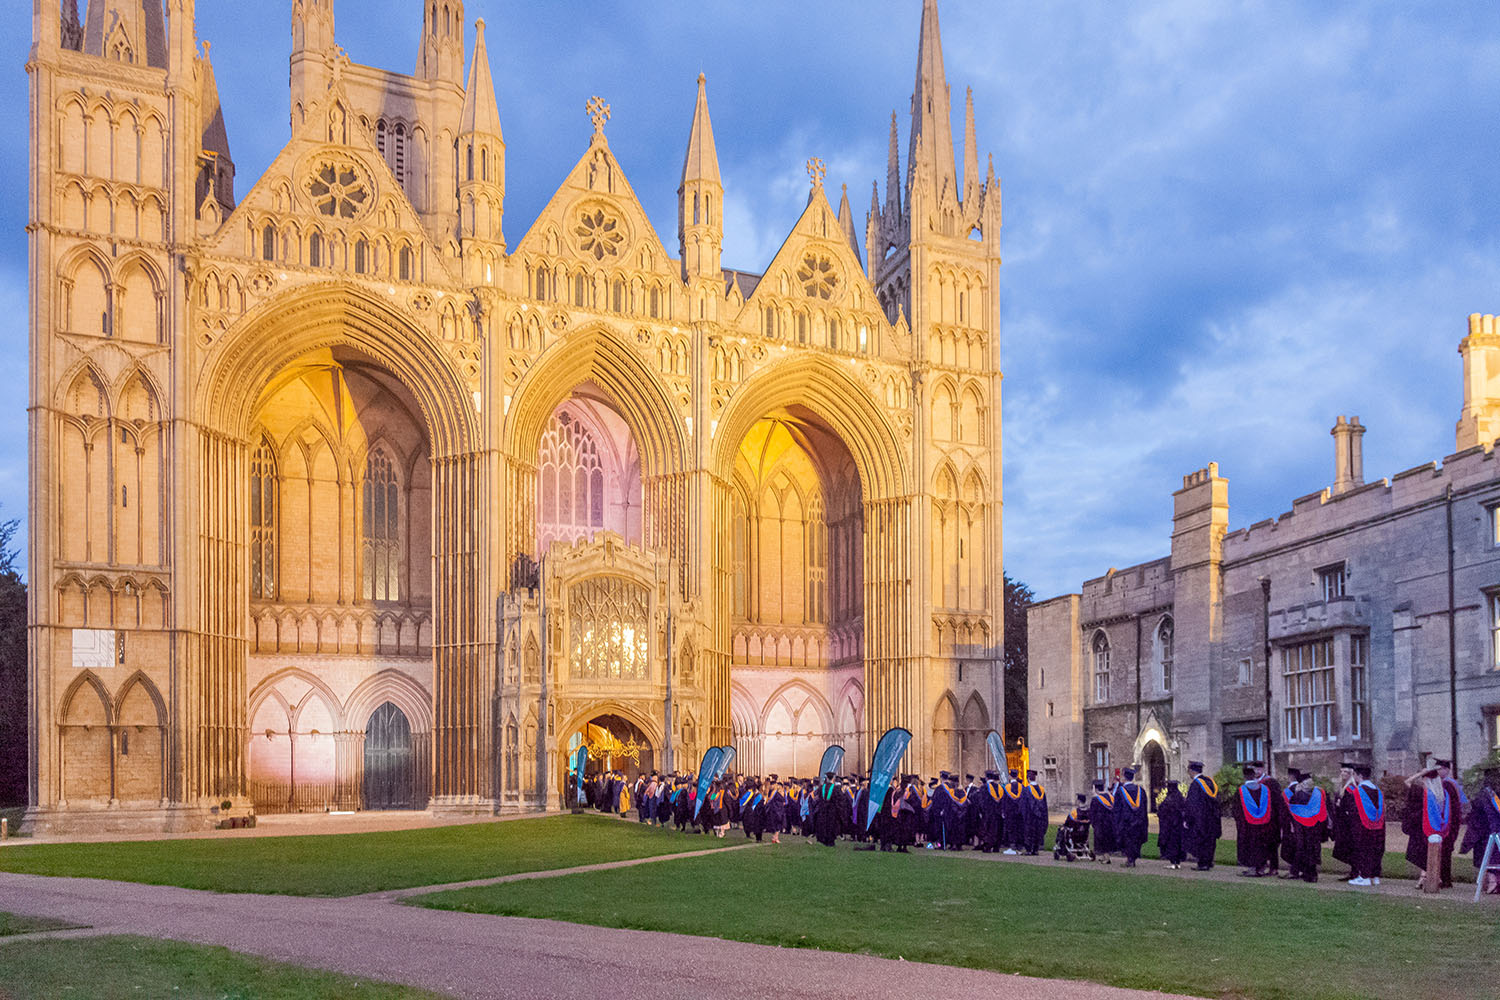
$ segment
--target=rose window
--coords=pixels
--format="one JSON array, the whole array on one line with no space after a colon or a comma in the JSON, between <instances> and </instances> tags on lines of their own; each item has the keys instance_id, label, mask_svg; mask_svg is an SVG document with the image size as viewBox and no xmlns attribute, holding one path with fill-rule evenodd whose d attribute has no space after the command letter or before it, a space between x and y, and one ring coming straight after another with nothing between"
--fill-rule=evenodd
<instances>
[{"instance_id":1,"label":"rose window","mask_svg":"<svg viewBox=\"0 0 1500 1000\"><path fill-rule=\"evenodd\" d=\"M831 299L838 283L838 275L832 260L827 255L808 254L797 272L797 279L803 286L808 297L825 299Z\"/></svg>"},{"instance_id":2,"label":"rose window","mask_svg":"<svg viewBox=\"0 0 1500 1000\"><path fill-rule=\"evenodd\" d=\"M346 165L325 163L319 167L308 185L308 192L318 212L325 216L351 220L363 209L370 196L364 180L356 170Z\"/></svg>"},{"instance_id":3,"label":"rose window","mask_svg":"<svg viewBox=\"0 0 1500 1000\"><path fill-rule=\"evenodd\" d=\"M586 210L581 213L574 231L578 238L580 250L600 261L607 257L617 257L625 238L617 219L607 216L602 209Z\"/></svg>"}]
</instances>

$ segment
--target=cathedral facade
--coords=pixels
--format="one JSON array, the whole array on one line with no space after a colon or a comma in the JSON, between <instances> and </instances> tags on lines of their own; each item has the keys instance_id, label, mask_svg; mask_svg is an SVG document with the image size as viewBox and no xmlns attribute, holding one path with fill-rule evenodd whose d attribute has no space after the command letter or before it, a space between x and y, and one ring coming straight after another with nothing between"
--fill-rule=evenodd
<instances>
[{"instance_id":1,"label":"cathedral facade","mask_svg":"<svg viewBox=\"0 0 1500 1000\"><path fill-rule=\"evenodd\" d=\"M628 768L692 769L707 746L733 744L743 770L810 776L825 745L840 742L859 771L884 728L910 728L912 769L979 768L1001 706L1000 189L992 167L981 175L970 101L959 176L935 0L924 2L905 162L892 115L888 179L858 228L845 193L835 210L814 159L806 210L760 273L723 267L724 195L703 77L683 92L685 152L674 246L660 240L607 141L608 106L596 97L579 119L582 156L516 243L504 236L507 155L481 20L470 30L459 0L411 5L419 55L411 75L354 64L335 42L333 0L293 0L289 142L240 198L209 52L195 40L193 0L38 3L30 72L30 364L31 826L35 829L184 829L248 811L421 807L474 813L556 806L572 746L604 733Z\"/></svg>"}]
</instances>

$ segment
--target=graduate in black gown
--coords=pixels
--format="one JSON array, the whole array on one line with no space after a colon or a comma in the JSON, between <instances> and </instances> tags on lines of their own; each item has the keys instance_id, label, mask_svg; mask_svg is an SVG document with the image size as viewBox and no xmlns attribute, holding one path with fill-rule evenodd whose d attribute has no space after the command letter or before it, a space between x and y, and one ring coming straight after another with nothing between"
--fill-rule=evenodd
<instances>
[{"instance_id":1,"label":"graduate in black gown","mask_svg":"<svg viewBox=\"0 0 1500 1000\"><path fill-rule=\"evenodd\" d=\"M1471 807L1461 848L1463 852L1473 852L1473 859L1477 870L1483 863L1483 857L1490 835L1500 835L1500 768L1492 768L1484 770L1483 783ZM1484 893L1500 893L1500 880L1493 870L1498 862L1493 855L1490 860L1491 871L1482 874Z\"/></svg>"},{"instance_id":2,"label":"graduate in black gown","mask_svg":"<svg viewBox=\"0 0 1500 1000\"><path fill-rule=\"evenodd\" d=\"M812 808L812 827L817 840L825 846L833 846L844 824L850 808L848 798L832 772L828 772L823 783L817 791Z\"/></svg>"},{"instance_id":3,"label":"graduate in black gown","mask_svg":"<svg viewBox=\"0 0 1500 1000\"><path fill-rule=\"evenodd\" d=\"M1005 854L1012 855L1019 854L1024 847L1022 801L1022 784L1018 769L1008 769L1008 779L1004 786L1004 798L1001 804L1001 841Z\"/></svg>"},{"instance_id":4,"label":"graduate in black gown","mask_svg":"<svg viewBox=\"0 0 1500 1000\"><path fill-rule=\"evenodd\" d=\"M1462 817L1462 805L1453 785L1444 780L1439 765L1447 762L1439 761L1435 765L1407 779L1408 792L1402 827L1408 838L1406 858L1426 876L1429 837L1437 836L1442 846L1439 888L1452 886L1451 863L1453 847L1457 840L1457 829Z\"/></svg>"},{"instance_id":5,"label":"graduate in black gown","mask_svg":"<svg viewBox=\"0 0 1500 1000\"><path fill-rule=\"evenodd\" d=\"M770 782L767 789L764 822L764 829L771 833L771 843L780 844L780 835L786 828L788 812L788 797L785 789L780 783L774 773L769 776Z\"/></svg>"},{"instance_id":6,"label":"graduate in black gown","mask_svg":"<svg viewBox=\"0 0 1500 1000\"><path fill-rule=\"evenodd\" d=\"M990 770L985 772L985 780L978 790L977 796L971 797L975 804L977 816L975 831L978 849L983 853L997 853L1000 849L1000 808L1003 801L1003 786L999 779L998 771Z\"/></svg>"},{"instance_id":7,"label":"graduate in black gown","mask_svg":"<svg viewBox=\"0 0 1500 1000\"><path fill-rule=\"evenodd\" d=\"M1185 806L1186 837L1185 846L1188 853L1194 857L1196 870L1205 871L1213 868L1217 841L1222 834L1222 820L1217 799L1218 785L1203 773L1203 763L1190 760L1189 771L1191 776Z\"/></svg>"},{"instance_id":8,"label":"graduate in black gown","mask_svg":"<svg viewBox=\"0 0 1500 1000\"><path fill-rule=\"evenodd\" d=\"M1095 858L1105 864L1112 864L1111 854L1117 849L1114 810L1114 796L1106 790L1104 780L1095 780L1094 789L1089 805L1089 815L1093 829Z\"/></svg>"},{"instance_id":9,"label":"graduate in black gown","mask_svg":"<svg viewBox=\"0 0 1500 1000\"><path fill-rule=\"evenodd\" d=\"M1022 826L1022 839L1020 851L1028 856L1037 856L1044 843L1049 821L1049 817L1046 790L1037 780L1037 771L1027 770L1027 782L1023 789L1021 816Z\"/></svg>"},{"instance_id":10,"label":"graduate in black gown","mask_svg":"<svg viewBox=\"0 0 1500 1000\"><path fill-rule=\"evenodd\" d=\"M1117 847L1125 856L1125 867L1135 867L1142 849L1148 838L1149 824L1147 794L1144 788L1135 782L1136 770L1133 766L1123 769L1124 780L1116 790L1114 804L1114 813Z\"/></svg>"},{"instance_id":11,"label":"graduate in black gown","mask_svg":"<svg viewBox=\"0 0 1500 1000\"><path fill-rule=\"evenodd\" d=\"M1356 763L1346 760L1341 763L1339 775L1335 781L1336 790L1330 805L1330 839L1332 843L1332 857L1336 861L1349 865L1351 872L1348 880L1354 879L1354 852L1355 832L1358 826L1354 790L1357 785L1354 769Z\"/></svg>"},{"instance_id":12,"label":"graduate in black gown","mask_svg":"<svg viewBox=\"0 0 1500 1000\"><path fill-rule=\"evenodd\" d=\"M1322 846L1328 835L1329 815L1324 791L1315 785L1310 774L1304 774L1302 782L1288 788L1291 825L1292 863L1299 877L1306 882L1316 882L1322 855Z\"/></svg>"},{"instance_id":13,"label":"graduate in black gown","mask_svg":"<svg viewBox=\"0 0 1500 1000\"><path fill-rule=\"evenodd\" d=\"M1158 844L1161 859L1172 869L1178 869L1186 856L1184 840L1185 832L1185 800L1175 779L1166 782L1165 794L1158 808L1158 823L1159 827Z\"/></svg>"},{"instance_id":14,"label":"graduate in black gown","mask_svg":"<svg viewBox=\"0 0 1500 1000\"><path fill-rule=\"evenodd\" d=\"M1356 780L1348 791L1351 813L1348 837L1350 841L1351 885L1362 886L1379 884L1386 845L1386 814L1384 794L1371 778L1372 770L1368 765L1354 765Z\"/></svg>"},{"instance_id":15,"label":"graduate in black gown","mask_svg":"<svg viewBox=\"0 0 1500 1000\"><path fill-rule=\"evenodd\" d=\"M1236 825L1236 849L1242 877L1262 877L1269 874L1279 831L1277 827L1278 813L1273 792L1262 780L1257 762L1245 764L1243 771L1244 780L1236 792L1233 802L1233 813Z\"/></svg>"}]
</instances>

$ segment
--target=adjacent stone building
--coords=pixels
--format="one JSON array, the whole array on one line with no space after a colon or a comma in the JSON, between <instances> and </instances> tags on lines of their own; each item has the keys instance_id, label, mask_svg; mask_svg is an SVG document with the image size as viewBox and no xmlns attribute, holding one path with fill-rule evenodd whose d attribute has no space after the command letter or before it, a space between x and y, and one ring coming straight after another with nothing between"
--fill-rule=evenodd
<instances>
[{"instance_id":1,"label":"adjacent stone building","mask_svg":"<svg viewBox=\"0 0 1500 1000\"><path fill-rule=\"evenodd\" d=\"M1500 466L1493 449L1500 430L1500 341L1495 317L1475 315L1461 344L1465 390L1454 455L1371 483L1364 483L1360 420L1339 417L1332 431L1335 455L1333 485L1298 499L1281 515L1229 533L1228 483L1214 464L1187 476L1174 496L1170 555L1084 582L1080 592L1037 603L1029 612L1029 719L1032 753L1051 785L1066 796L1132 762L1144 765L1150 785L1185 776L1188 759L1202 759L1211 771L1224 763L1269 758L1279 774L1290 764L1331 776L1341 759L1361 760L1381 772L1408 774L1427 752L1456 755L1461 766L1472 764L1500 743Z\"/></svg>"},{"instance_id":2,"label":"adjacent stone building","mask_svg":"<svg viewBox=\"0 0 1500 1000\"><path fill-rule=\"evenodd\" d=\"M423 807L468 811L513 810L556 802L569 748L592 725L636 749L630 767L693 767L706 746L733 742L748 768L808 775L826 743L841 740L855 769L887 726L910 727L914 770L981 766L985 731L1001 716L1000 185L980 160L969 101L960 176L935 1L924 0L905 164L892 115L888 177L859 227L846 195L830 204L822 164L809 160L809 202L781 248L759 273L723 267L724 195L703 77L683 82L684 157L675 245L658 239L605 135L611 108L596 97L578 120L581 157L519 240L503 231L508 152L480 21L470 47L462 2L411 3L417 62L411 74L355 64L335 42L334 0L292 2L288 144L241 197L209 52L195 37L193 0L87 0L36 0L30 61L30 823L37 828L184 828L209 823L213 810Z\"/></svg>"}]
</instances>

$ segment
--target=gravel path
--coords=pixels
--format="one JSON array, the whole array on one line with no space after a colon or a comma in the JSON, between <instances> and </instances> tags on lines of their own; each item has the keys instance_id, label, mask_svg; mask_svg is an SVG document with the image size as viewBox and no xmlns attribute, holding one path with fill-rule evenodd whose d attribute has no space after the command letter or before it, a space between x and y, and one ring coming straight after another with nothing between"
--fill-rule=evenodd
<instances>
[{"instance_id":1,"label":"gravel path","mask_svg":"<svg viewBox=\"0 0 1500 1000\"><path fill-rule=\"evenodd\" d=\"M369 897L330 899L219 893L97 880L0 873L0 909L88 924L94 934L127 933L219 946L276 960L413 986L478 1000L540 1000L546 998L651 997L660 1000L701 1000L706 996L733 995L738 1000L910 1000L914 997L1001 1000L1116 1000L1168 996L1071 981L1046 980L857 955L770 947L715 939L432 910Z\"/></svg>"}]
</instances>

